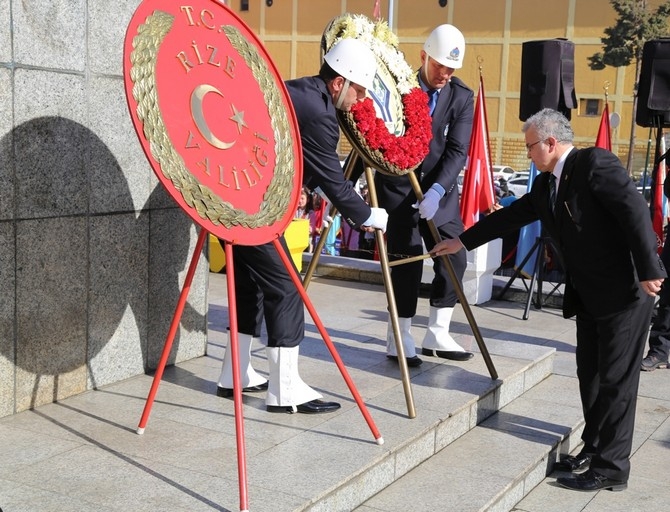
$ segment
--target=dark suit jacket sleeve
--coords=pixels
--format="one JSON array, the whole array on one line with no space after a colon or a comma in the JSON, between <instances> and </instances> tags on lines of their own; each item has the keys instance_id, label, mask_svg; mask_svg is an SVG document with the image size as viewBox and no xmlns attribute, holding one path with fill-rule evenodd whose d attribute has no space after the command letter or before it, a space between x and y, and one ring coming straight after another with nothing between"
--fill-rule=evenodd
<instances>
[{"instance_id":1,"label":"dark suit jacket sleeve","mask_svg":"<svg viewBox=\"0 0 670 512\"><path fill-rule=\"evenodd\" d=\"M493 212L482 219L473 226L462 233L459 237L461 241L467 250L471 250L484 244L496 238L502 237L517 230L526 225L539 219L538 212L539 208L537 204L538 198L538 194L528 193L511 203L509 206ZM538 184L534 183L532 188L535 188Z\"/></svg>"},{"instance_id":2,"label":"dark suit jacket sleeve","mask_svg":"<svg viewBox=\"0 0 670 512\"><path fill-rule=\"evenodd\" d=\"M304 176L303 183L311 189L320 188L341 214L343 219L352 227L360 227L370 216L371 212L370 208L354 189L352 183L345 179L337 151L340 133L334 106L323 81L317 77L308 77L285 82L292 101L298 122L302 146Z\"/></svg>"}]
</instances>

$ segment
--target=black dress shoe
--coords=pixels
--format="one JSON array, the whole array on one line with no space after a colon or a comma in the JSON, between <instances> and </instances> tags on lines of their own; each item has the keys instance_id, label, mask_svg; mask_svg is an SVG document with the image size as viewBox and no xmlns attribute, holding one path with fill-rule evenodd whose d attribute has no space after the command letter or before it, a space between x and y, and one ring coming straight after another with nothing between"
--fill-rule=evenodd
<instances>
[{"instance_id":1,"label":"black dress shoe","mask_svg":"<svg viewBox=\"0 0 670 512\"><path fill-rule=\"evenodd\" d=\"M422 348L422 355L437 357L451 360L460 361L466 361L474 357L474 353L463 351L446 351L431 349Z\"/></svg>"},{"instance_id":2,"label":"black dress shoe","mask_svg":"<svg viewBox=\"0 0 670 512\"><path fill-rule=\"evenodd\" d=\"M333 402L327 402L317 399L295 406L266 406L266 411L274 413L286 413L290 414L297 413L311 414L326 413L332 412L339 409L341 407L339 403Z\"/></svg>"},{"instance_id":3,"label":"black dress shoe","mask_svg":"<svg viewBox=\"0 0 670 512\"><path fill-rule=\"evenodd\" d=\"M663 358L655 354L649 354L643 360L641 364L641 370L650 372L656 369L661 368L669 368L668 359L667 357Z\"/></svg>"},{"instance_id":4,"label":"black dress shoe","mask_svg":"<svg viewBox=\"0 0 670 512\"><path fill-rule=\"evenodd\" d=\"M563 471L574 472L582 470L588 468L591 462L592 454L581 452L575 456L568 456L555 464L554 466L554 470Z\"/></svg>"},{"instance_id":5,"label":"black dress shoe","mask_svg":"<svg viewBox=\"0 0 670 512\"><path fill-rule=\"evenodd\" d=\"M423 362L418 356L414 356L412 357L406 358L407 366L410 367L416 367L420 366ZM387 355L388 359L397 363L398 361L398 357L394 355Z\"/></svg>"},{"instance_id":6,"label":"black dress shoe","mask_svg":"<svg viewBox=\"0 0 670 512\"><path fill-rule=\"evenodd\" d=\"M606 489L613 491L624 491L627 487L627 481L613 480L590 469L581 474L575 476L558 478L557 483L562 486L569 489L581 491L596 491Z\"/></svg>"},{"instance_id":7,"label":"black dress shoe","mask_svg":"<svg viewBox=\"0 0 670 512\"><path fill-rule=\"evenodd\" d=\"M251 386L243 388L242 392L259 392L264 391L268 389L268 382L266 381L265 383L255 386ZM229 388L225 388L217 385L217 396L225 398L229 398L233 397L233 389Z\"/></svg>"}]
</instances>

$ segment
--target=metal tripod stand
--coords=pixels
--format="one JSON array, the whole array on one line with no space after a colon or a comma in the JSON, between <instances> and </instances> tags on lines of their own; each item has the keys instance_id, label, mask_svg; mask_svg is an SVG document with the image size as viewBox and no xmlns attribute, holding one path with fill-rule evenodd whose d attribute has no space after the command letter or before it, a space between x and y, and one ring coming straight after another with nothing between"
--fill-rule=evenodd
<instances>
[{"instance_id":1,"label":"metal tripod stand","mask_svg":"<svg viewBox=\"0 0 670 512\"><path fill-rule=\"evenodd\" d=\"M529 316L530 306L532 301L535 284L537 281L537 294L535 302L536 309L541 309L543 305L542 294L543 284L545 280L545 256L547 246L551 247L562 268L564 268L562 258L553 241L549 236L542 235L537 237L534 243L500 293L496 299L502 299L507 290L510 288L515 279L521 275L522 270L531 257L536 253L536 261L530 284L527 288L527 294L526 305L524 310L523 319L527 320ZM547 298L557 292L561 283L557 283L547 295Z\"/></svg>"}]
</instances>

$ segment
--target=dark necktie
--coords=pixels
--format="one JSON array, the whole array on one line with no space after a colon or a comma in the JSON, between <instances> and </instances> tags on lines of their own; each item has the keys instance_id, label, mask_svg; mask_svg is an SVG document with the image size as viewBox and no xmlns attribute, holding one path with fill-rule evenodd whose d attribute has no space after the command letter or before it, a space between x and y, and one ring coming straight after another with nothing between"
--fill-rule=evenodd
<instances>
[{"instance_id":1,"label":"dark necktie","mask_svg":"<svg viewBox=\"0 0 670 512\"><path fill-rule=\"evenodd\" d=\"M555 209L556 195L556 177L552 172L549 177L549 196L550 206L553 214Z\"/></svg>"},{"instance_id":2,"label":"dark necktie","mask_svg":"<svg viewBox=\"0 0 670 512\"><path fill-rule=\"evenodd\" d=\"M429 98L428 101L430 115L432 116L436 106L438 98L438 90L436 89L432 89L434 90L429 90L427 93Z\"/></svg>"}]
</instances>

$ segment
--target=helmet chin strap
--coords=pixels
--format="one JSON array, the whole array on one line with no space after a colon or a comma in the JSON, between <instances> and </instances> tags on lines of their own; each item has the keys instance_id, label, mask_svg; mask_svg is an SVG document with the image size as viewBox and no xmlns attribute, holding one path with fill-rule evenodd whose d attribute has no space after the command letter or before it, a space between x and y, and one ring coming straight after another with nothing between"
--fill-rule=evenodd
<instances>
[{"instance_id":1,"label":"helmet chin strap","mask_svg":"<svg viewBox=\"0 0 670 512\"><path fill-rule=\"evenodd\" d=\"M341 90L336 103L335 108L339 110L340 109L345 98L347 92L350 85L350 80L346 79L345 80L344 84Z\"/></svg>"}]
</instances>

